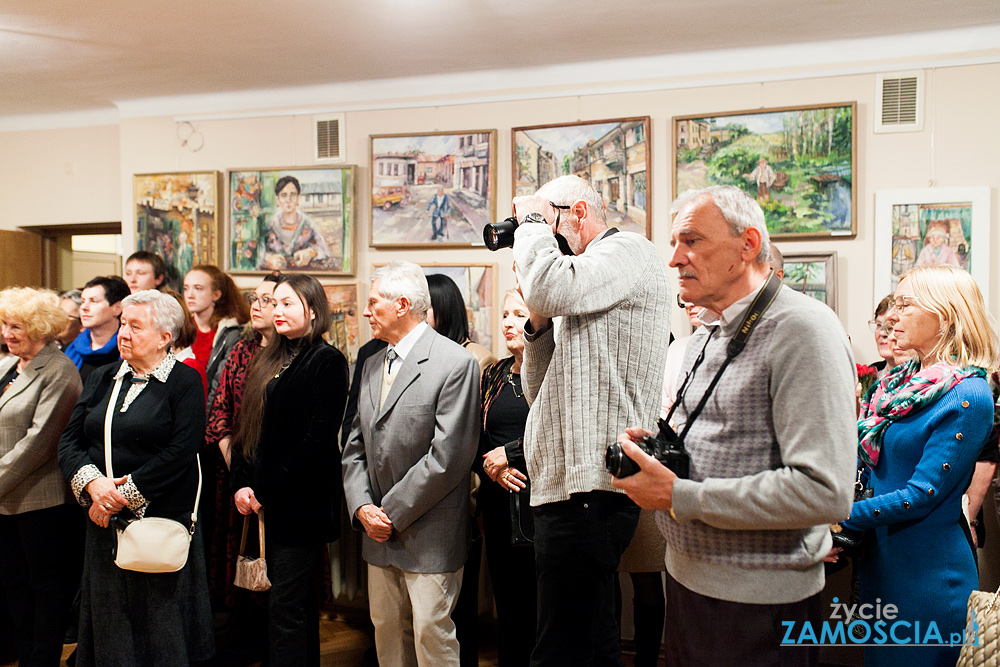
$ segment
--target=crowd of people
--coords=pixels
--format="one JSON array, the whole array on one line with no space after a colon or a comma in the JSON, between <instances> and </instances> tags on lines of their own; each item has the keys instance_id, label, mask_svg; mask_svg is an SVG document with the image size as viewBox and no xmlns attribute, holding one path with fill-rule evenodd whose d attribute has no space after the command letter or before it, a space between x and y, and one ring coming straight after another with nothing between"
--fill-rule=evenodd
<instances>
[{"instance_id":1,"label":"crowd of people","mask_svg":"<svg viewBox=\"0 0 1000 667\"><path fill-rule=\"evenodd\" d=\"M256 644L270 667L320 665L319 610L330 597L328 545L350 528L361 533L376 654L382 666L478 665L479 563L484 555L498 619L497 649L500 666L622 665L620 571L631 574L637 666L657 665L663 641L667 665L817 665L819 647L782 641L786 623L822 625L825 570L848 556L833 534L854 536L857 590L861 603L894 604L900 617L949 637L965 628L965 601L978 584L975 545L983 543L982 505L1000 458L990 376L1000 363L1000 348L977 285L966 271L950 266L915 266L876 307L871 325L881 360L870 387L860 387L848 336L831 309L780 284L781 262L758 204L739 188L715 187L683 194L675 203L668 264L645 237L608 227L602 198L585 180L566 175L513 200L515 287L503 296L501 326L507 353L501 360L471 339L468 316L457 284L399 260L375 270L364 309L374 340L362 347L352 377L346 356L324 340L332 319L321 283L305 273L268 274L248 297L215 265L195 265L183 278L182 294L168 287L163 259L146 251L128 257L123 276L102 276L63 294L28 286L0 290L0 319L6 356L0 358L0 572L20 666L56 667L69 631L76 666L201 664L221 653L220 618L250 629L231 644ZM155 516L187 527L191 541L183 565L171 572L134 571L115 558L125 526ZM866 665L953 665L960 646L919 642L920 647L867 646ZM267 594L234 586L241 538L266 528ZM667 347L674 301L666 265L679 271L678 303L695 331ZM682 444L684 464L667 464L642 442L670 437ZM616 441L638 472L614 477L606 469L605 450Z\"/></svg>"}]
</instances>

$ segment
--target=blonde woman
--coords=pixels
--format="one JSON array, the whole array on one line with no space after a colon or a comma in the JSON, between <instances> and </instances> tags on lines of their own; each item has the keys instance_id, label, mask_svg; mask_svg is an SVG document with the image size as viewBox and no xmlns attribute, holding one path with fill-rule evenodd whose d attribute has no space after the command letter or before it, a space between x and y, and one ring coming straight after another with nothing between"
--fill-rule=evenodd
<instances>
[{"instance_id":1,"label":"blonde woman","mask_svg":"<svg viewBox=\"0 0 1000 667\"><path fill-rule=\"evenodd\" d=\"M54 340L70 321L54 292L25 288L11 288L0 291L0 330L12 356L0 359L0 585L5 589L17 639L18 657L21 665L58 665L73 598L82 565L84 516L76 507L70 489L60 471L56 455L57 443L82 389L77 367L56 346Z\"/></svg>"},{"instance_id":2,"label":"blonde woman","mask_svg":"<svg viewBox=\"0 0 1000 667\"><path fill-rule=\"evenodd\" d=\"M865 665L918 665L955 664L960 646L948 646L949 637L964 630L968 594L978 586L978 576L961 509L962 497L993 422L993 401L986 374L997 366L998 340L989 323L981 294L968 272L952 266L915 267L902 276L887 315L898 349L914 351L916 356L882 378L870 401L861 404L859 456L866 465L865 481L873 496L855 503L845 528L865 531L859 574L861 602L897 605L897 618L911 624L890 640L915 644L940 642L942 646L916 646L903 651L891 646L866 648ZM944 639L927 638L933 625ZM919 621L920 636L914 636Z\"/></svg>"}]
</instances>

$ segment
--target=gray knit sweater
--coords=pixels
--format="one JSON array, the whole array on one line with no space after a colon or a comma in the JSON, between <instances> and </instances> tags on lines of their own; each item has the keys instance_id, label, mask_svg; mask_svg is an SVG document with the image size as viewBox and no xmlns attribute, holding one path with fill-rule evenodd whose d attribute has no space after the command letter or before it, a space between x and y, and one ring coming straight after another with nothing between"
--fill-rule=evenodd
<instances>
[{"instance_id":1,"label":"gray knit sweater","mask_svg":"<svg viewBox=\"0 0 1000 667\"><path fill-rule=\"evenodd\" d=\"M604 468L604 451L627 426L641 425L652 429L658 413L672 302L663 261L650 241L638 234L621 232L599 236L578 256L562 256L548 225L527 223L517 228L513 250L519 283L530 311L553 319L553 327L526 337L521 383L531 406L525 430L524 444L528 470L532 482L531 503L537 505L565 500L573 493L596 490L615 491Z\"/></svg>"},{"instance_id":2,"label":"gray knit sweater","mask_svg":"<svg viewBox=\"0 0 1000 667\"><path fill-rule=\"evenodd\" d=\"M691 457L691 480L677 480L673 488L673 509L678 521L663 511L656 518L668 541L667 566L672 576L685 587L706 596L743 603L773 604L799 601L820 591L825 583L822 558L831 548L829 524L845 519L851 510L857 438L854 404L855 368L847 336L834 313L818 301L783 287L753 332L745 349L727 368L702 413L698 416L685 440ZM697 369L674 420L680 431L724 360L727 345L741 323L742 312L721 327L708 344L704 363ZM682 373L688 372L715 326L704 326L688 342Z\"/></svg>"}]
</instances>

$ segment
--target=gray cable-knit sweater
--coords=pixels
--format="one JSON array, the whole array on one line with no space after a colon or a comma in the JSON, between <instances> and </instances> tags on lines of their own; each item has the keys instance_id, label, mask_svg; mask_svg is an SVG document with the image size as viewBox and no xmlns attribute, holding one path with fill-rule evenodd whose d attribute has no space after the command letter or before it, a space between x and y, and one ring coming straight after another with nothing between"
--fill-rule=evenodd
<instances>
[{"instance_id":1,"label":"gray cable-knit sweater","mask_svg":"<svg viewBox=\"0 0 1000 667\"><path fill-rule=\"evenodd\" d=\"M796 602L817 593L825 585L822 559L831 547L829 524L844 520L851 510L857 443L855 396L856 373L848 339L835 313L819 302L784 286L753 332L745 349L729 366L685 439L691 458L691 479L674 483L672 503L677 522L666 512L657 512L657 520L667 539L667 569L682 586L705 596L742 603L771 604ZM707 345L704 363L697 369L674 419L680 433L725 358L727 345L738 328L752 295L734 304L745 304L738 314L724 313L729 320ZM689 341L681 373L689 371L715 325L700 328Z\"/></svg>"},{"instance_id":2,"label":"gray cable-knit sweater","mask_svg":"<svg viewBox=\"0 0 1000 667\"><path fill-rule=\"evenodd\" d=\"M664 263L651 242L638 234L622 232L598 236L579 256L562 256L548 224L523 224L516 230L513 250L519 283L528 308L533 312L554 319L552 328L526 335L521 384L531 405L525 431L524 448L532 485L531 504L535 506L568 499L571 494L596 490L615 491L604 467L605 450L627 426L641 425L653 429L658 415L672 301Z\"/></svg>"}]
</instances>

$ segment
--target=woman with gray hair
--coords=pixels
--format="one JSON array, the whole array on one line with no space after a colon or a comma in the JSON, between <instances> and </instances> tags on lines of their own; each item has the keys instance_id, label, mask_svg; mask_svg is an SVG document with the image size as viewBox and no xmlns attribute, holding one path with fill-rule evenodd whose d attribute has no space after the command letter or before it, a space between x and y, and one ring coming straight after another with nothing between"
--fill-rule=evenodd
<instances>
[{"instance_id":1,"label":"woman with gray hair","mask_svg":"<svg viewBox=\"0 0 1000 667\"><path fill-rule=\"evenodd\" d=\"M203 440L205 428L204 394L200 377L196 370L176 362L171 343L183 321L183 312L173 297L154 290L145 290L124 298L118 341L122 361L96 370L88 379L59 445L59 462L77 500L89 511L86 540L76 665L82 667L100 664L133 665L184 665L211 657L214 649L201 531L195 528L186 565L178 572L149 574L119 569L114 563L116 540L115 524L141 517L164 517L188 523L199 482L196 455ZM111 419L111 466L105 458L105 419ZM112 391L117 381L122 380L120 393ZM110 412L107 407L114 393L116 402Z\"/></svg>"}]
</instances>

